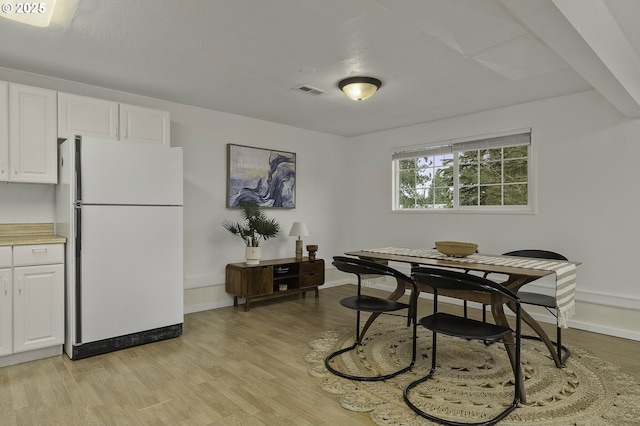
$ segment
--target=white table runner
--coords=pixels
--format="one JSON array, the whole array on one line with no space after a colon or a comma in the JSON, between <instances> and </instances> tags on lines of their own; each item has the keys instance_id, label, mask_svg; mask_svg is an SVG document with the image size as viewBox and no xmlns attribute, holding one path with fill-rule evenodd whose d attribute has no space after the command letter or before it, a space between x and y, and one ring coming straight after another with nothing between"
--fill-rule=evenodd
<instances>
[{"instance_id":1,"label":"white table runner","mask_svg":"<svg viewBox=\"0 0 640 426\"><path fill-rule=\"evenodd\" d=\"M554 260L527 258L512 256L497 256L474 254L463 258L449 257L433 249L422 249L386 247L374 249L366 249L361 251L377 253L454 261L462 263L475 263L492 265L552 271L556 273L556 299L558 315L558 323L561 328L568 328L567 320L575 314L576 265L570 262Z\"/></svg>"}]
</instances>

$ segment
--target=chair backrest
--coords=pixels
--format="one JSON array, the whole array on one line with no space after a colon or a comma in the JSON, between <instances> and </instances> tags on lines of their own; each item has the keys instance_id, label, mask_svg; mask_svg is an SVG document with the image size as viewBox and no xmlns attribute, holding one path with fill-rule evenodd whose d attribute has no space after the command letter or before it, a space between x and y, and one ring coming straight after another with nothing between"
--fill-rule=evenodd
<instances>
[{"instance_id":1,"label":"chair backrest","mask_svg":"<svg viewBox=\"0 0 640 426\"><path fill-rule=\"evenodd\" d=\"M525 249L523 250L519 250L503 253L503 255L508 256L526 257L535 258L555 260L568 261L568 258L558 253L552 251L535 249Z\"/></svg>"},{"instance_id":2,"label":"chair backrest","mask_svg":"<svg viewBox=\"0 0 640 426\"><path fill-rule=\"evenodd\" d=\"M460 272L435 268L417 267L412 269L412 275L417 284L425 285L434 289L434 294L437 294L438 290L471 291L486 293L500 296L518 303L518 296L508 289L497 283L483 277Z\"/></svg>"},{"instance_id":3,"label":"chair backrest","mask_svg":"<svg viewBox=\"0 0 640 426\"><path fill-rule=\"evenodd\" d=\"M361 275L384 275L393 277L398 280L406 282L415 288L415 284L412 278L395 269L383 264L371 261L343 256L334 256L334 260L332 264L339 270L348 273L352 273L358 275L359 279Z\"/></svg>"}]
</instances>

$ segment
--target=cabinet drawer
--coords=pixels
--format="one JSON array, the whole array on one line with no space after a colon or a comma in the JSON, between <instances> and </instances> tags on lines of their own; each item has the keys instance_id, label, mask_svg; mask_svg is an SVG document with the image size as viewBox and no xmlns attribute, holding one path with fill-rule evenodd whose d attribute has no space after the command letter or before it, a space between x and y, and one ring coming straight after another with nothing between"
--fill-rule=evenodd
<instances>
[{"instance_id":1,"label":"cabinet drawer","mask_svg":"<svg viewBox=\"0 0 640 426\"><path fill-rule=\"evenodd\" d=\"M11 267L12 265L12 247L10 246L3 246L1 247L0 248L0 267Z\"/></svg>"},{"instance_id":2,"label":"cabinet drawer","mask_svg":"<svg viewBox=\"0 0 640 426\"><path fill-rule=\"evenodd\" d=\"M315 272L306 274L301 276L301 287L306 287L323 285L324 281L324 270L319 272Z\"/></svg>"},{"instance_id":3,"label":"cabinet drawer","mask_svg":"<svg viewBox=\"0 0 640 426\"><path fill-rule=\"evenodd\" d=\"M40 244L36 245L26 245L14 246L14 258L13 262L14 266L36 265L43 264L63 263L64 257L64 248L63 244Z\"/></svg>"},{"instance_id":4,"label":"cabinet drawer","mask_svg":"<svg viewBox=\"0 0 640 426\"><path fill-rule=\"evenodd\" d=\"M324 260L320 259L314 262L304 262L300 264L301 268L300 274L301 273L302 274L318 272L324 271Z\"/></svg>"}]
</instances>

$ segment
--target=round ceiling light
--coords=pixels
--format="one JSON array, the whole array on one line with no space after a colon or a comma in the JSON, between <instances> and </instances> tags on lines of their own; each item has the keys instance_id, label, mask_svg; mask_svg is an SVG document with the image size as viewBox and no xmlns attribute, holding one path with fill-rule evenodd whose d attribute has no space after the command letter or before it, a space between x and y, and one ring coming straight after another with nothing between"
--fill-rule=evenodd
<instances>
[{"instance_id":1,"label":"round ceiling light","mask_svg":"<svg viewBox=\"0 0 640 426\"><path fill-rule=\"evenodd\" d=\"M338 87L343 91L346 96L353 100L364 100L370 97L381 87L382 83L379 79L368 77L352 77L341 80L338 84Z\"/></svg>"}]
</instances>

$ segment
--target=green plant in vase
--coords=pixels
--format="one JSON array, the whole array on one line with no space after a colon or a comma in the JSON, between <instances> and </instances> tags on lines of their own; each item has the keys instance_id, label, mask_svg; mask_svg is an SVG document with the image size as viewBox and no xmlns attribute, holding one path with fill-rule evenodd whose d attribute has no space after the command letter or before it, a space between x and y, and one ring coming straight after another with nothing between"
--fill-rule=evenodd
<instances>
[{"instance_id":1,"label":"green plant in vase","mask_svg":"<svg viewBox=\"0 0 640 426\"><path fill-rule=\"evenodd\" d=\"M241 210L240 212L244 220L244 223L232 221L224 221L222 226L226 229L233 235L240 237L245 243L247 264L259 264L260 254L260 246L261 242L276 237L280 231L280 226L277 220L272 218L268 218L263 207L251 202L244 202L240 204Z\"/></svg>"}]
</instances>

